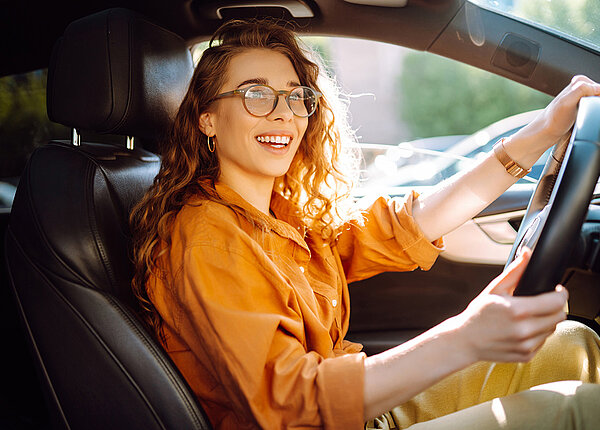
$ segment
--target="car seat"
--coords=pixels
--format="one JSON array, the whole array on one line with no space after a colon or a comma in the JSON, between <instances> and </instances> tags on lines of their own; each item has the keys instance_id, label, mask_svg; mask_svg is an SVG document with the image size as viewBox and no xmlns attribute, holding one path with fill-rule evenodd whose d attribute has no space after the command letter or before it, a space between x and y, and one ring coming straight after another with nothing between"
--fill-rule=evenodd
<instances>
[{"instance_id":1,"label":"car seat","mask_svg":"<svg viewBox=\"0 0 600 430\"><path fill-rule=\"evenodd\" d=\"M50 141L33 153L23 173L14 201L6 239L6 247L10 281L39 372L54 427L76 429L209 429L210 425L193 393L169 358L136 317L137 305L130 288L133 268L130 258L129 212L150 186L159 169L160 159L153 153L132 147L132 137L127 138L128 148L123 145L81 142L77 129L157 140L167 130L187 88L193 69L190 53L182 39L133 12L122 9L112 9L76 21L68 26L54 48L48 78L48 110L50 119L74 128L72 141Z\"/></svg>"}]
</instances>

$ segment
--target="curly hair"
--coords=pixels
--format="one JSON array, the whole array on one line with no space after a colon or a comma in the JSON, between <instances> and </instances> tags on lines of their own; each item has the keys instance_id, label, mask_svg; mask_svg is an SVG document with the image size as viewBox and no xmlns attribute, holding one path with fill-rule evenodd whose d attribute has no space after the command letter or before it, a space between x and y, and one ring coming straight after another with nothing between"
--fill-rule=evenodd
<instances>
[{"instance_id":1,"label":"curly hair","mask_svg":"<svg viewBox=\"0 0 600 430\"><path fill-rule=\"evenodd\" d=\"M226 80L228 66L234 56L245 50L253 48L266 48L282 53L290 60L302 84L323 92L315 113L309 117L307 130L286 174L275 180L274 190L301 208L305 226L333 241L337 227L351 214L347 203L358 173L358 157L353 137L346 121L346 106L339 98L336 85L323 71L318 56L302 46L293 31L271 20L259 20L241 21L237 20L226 23L216 31L197 65L186 94L177 113L169 133L162 143L162 161L160 170L148 192L132 211L130 220L133 236L133 259L135 271L131 287L141 307L141 317L162 341L161 320L149 298L145 284L151 274L163 277L156 261L169 249L172 223L180 210L192 196L229 205L219 197L214 188L220 173L219 161L215 152L208 151L207 136L199 129L199 116L207 110Z\"/></svg>"}]
</instances>

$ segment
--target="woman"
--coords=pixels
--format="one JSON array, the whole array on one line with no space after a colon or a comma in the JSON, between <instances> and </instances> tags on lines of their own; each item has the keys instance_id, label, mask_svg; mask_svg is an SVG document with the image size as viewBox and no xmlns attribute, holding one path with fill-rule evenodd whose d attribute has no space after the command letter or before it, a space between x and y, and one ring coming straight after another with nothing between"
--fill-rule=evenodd
<instances>
[{"instance_id":1,"label":"woman","mask_svg":"<svg viewBox=\"0 0 600 430\"><path fill-rule=\"evenodd\" d=\"M466 310L411 341L376 356L365 358L360 346L345 340L349 317L348 283L388 270L429 269L443 246L439 237L471 218L516 181L493 152L478 165L427 196L411 195L404 204L382 198L357 217L344 205L352 186L352 158L343 149L348 132L326 80L298 44L292 32L273 23L235 21L220 28L199 63L166 143L161 170L153 186L131 217L135 230L137 271L133 286L147 312L146 318L200 400L215 428L360 428L369 420L368 426L408 426L427 419L426 428L520 428L545 425L568 410L582 409L576 419L598 419L597 410L589 405L600 397L600 384L563 383L556 389L532 390L502 399L500 410L491 399L562 378L598 382L599 339L582 325L561 328L530 364L493 364L489 362L526 362L532 359L563 318L567 293L564 288L532 298L510 296L530 256L527 251L475 299ZM600 85L578 76L535 121L501 144L498 149L525 169L571 128L580 96L600 94ZM558 347L568 359L549 359ZM572 397L555 392L578 386ZM539 407L549 410L532 414Z\"/></svg>"}]
</instances>

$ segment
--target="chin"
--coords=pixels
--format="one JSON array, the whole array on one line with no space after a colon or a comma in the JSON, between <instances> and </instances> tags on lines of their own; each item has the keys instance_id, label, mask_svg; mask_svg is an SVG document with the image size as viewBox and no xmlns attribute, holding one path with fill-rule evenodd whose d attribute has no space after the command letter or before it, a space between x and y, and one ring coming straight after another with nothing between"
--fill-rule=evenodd
<instances>
[{"instance_id":1,"label":"chin","mask_svg":"<svg viewBox=\"0 0 600 430\"><path fill-rule=\"evenodd\" d=\"M288 171L290 167L291 163L287 163L284 165L274 166L270 166L267 168L263 170L263 173L268 176L276 178L279 177L284 176Z\"/></svg>"},{"instance_id":2,"label":"chin","mask_svg":"<svg viewBox=\"0 0 600 430\"><path fill-rule=\"evenodd\" d=\"M272 177L276 179L279 178L283 176L287 173L289 169L284 169L286 170L274 170L267 173L266 172L266 176Z\"/></svg>"}]
</instances>

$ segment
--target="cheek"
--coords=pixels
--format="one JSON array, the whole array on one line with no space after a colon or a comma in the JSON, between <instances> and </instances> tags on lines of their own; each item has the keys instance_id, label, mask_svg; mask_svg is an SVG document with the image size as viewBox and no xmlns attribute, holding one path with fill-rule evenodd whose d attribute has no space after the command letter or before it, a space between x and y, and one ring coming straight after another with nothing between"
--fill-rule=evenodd
<instances>
[{"instance_id":1,"label":"cheek","mask_svg":"<svg viewBox=\"0 0 600 430\"><path fill-rule=\"evenodd\" d=\"M218 113L217 130L217 136L227 146L238 141L243 136L247 135L249 131L253 128L254 124L253 118L244 111L242 106L238 107L234 106L229 109L220 109ZM241 113L238 108L242 109Z\"/></svg>"},{"instance_id":2,"label":"cheek","mask_svg":"<svg viewBox=\"0 0 600 430\"><path fill-rule=\"evenodd\" d=\"M308 125L309 123L308 118L296 118L296 128L298 135L302 137L306 135L306 133L308 130Z\"/></svg>"},{"instance_id":3,"label":"cheek","mask_svg":"<svg viewBox=\"0 0 600 430\"><path fill-rule=\"evenodd\" d=\"M306 140L308 129L308 127L309 123L307 118L304 118L298 125L298 132L301 137L301 146L306 144Z\"/></svg>"},{"instance_id":4,"label":"cheek","mask_svg":"<svg viewBox=\"0 0 600 430\"><path fill-rule=\"evenodd\" d=\"M302 123L298 123L298 132L302 135L302 139L300 141L299 146L296 151L297 156L299 155L303 157L303 158L308 157L310 160L314 155L314 148L315 142L310 139L308 135L310 130L308 118L304 118ZM314 123L310 125L314 127Z\"/></svg>"}]
</instances>

